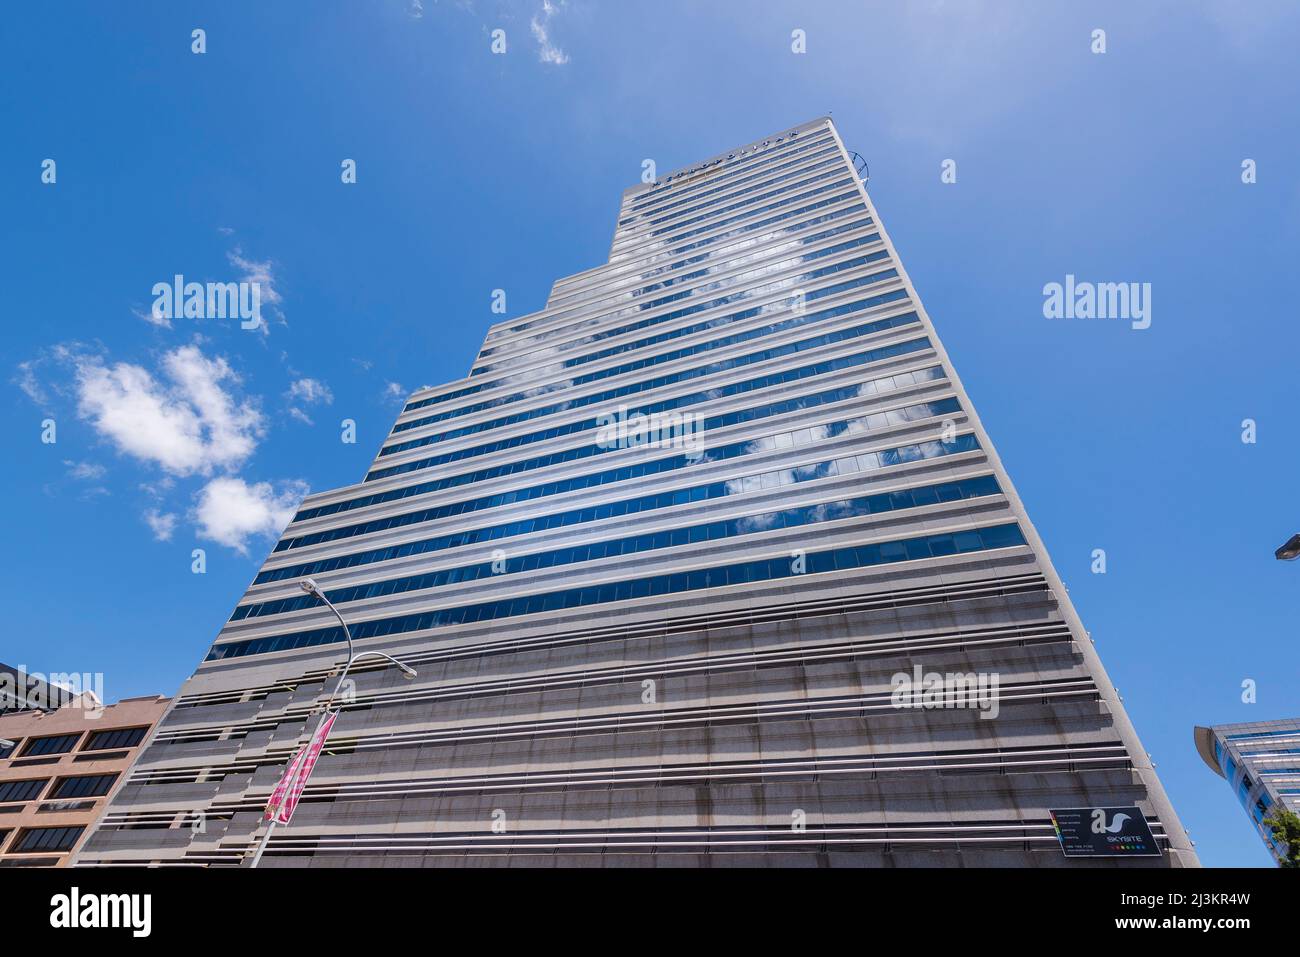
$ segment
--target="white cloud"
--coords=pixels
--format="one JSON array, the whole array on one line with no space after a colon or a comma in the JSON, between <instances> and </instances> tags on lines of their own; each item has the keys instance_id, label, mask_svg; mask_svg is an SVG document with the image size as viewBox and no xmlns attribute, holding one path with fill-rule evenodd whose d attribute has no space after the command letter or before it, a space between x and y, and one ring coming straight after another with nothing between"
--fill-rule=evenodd
<instances>
[{"instance_id":1,"label":"white cloud","mask_svg":"<svg viewBox=\"0 0 1300 957\"><path fill-rule=\"evenodd\" d=\"M198 492L193 516L201 537L212 540L246 554L249 539L258 536L277 537L291 519L299 503L310 488L301 481L284 482L278 492L268 481L250 484L240 478L227 476L213 479Z\"/></svg>"},{"instance_id":2,"label":"white cloud","mask_svg":"<svg viewBox=\"0 0 1300 957\"><path fill-rule=\"evenodd\" d=\"M292 383L286 396L291 400L310 405L319 403L332 404L333 400L332 390L326 384L316 379L304 377L298 379Z\"/></svg>"},{"instance_id":3,"label":"white cloud","mask_svg":"<svg viewBox=\"0 0 1300 957\"><path fill-rule=\"evenodd\" d=\"M424 12L421 0L410 0L408 8L408 15L413 19L422 19Z\"/></svg>"},{"instance_id":4,"label":"white cloud","mask_svg":"<svg viewBox=\"0 0 1300 957\"><path fill-rule=\"evenodd\" d=\"M383 394L384 400L390 402L399 402L404 400L408 394L404 387L399 383L390 381L386 383Z\"/></svg>"},{"instance_id":5,"label":"white cloud","mask_svg":"<svg viewBox=\"0 0 1300 957\"><path fill-rule=\"evenodd\" d=\"M550 37L550 21L564 5L564 0L553 3L549 0L543 0L541 9L530 21L531 31L539 46L538 57L541 62L556 65L563 65L569 62L569 56L553 43Z\"/></svg>"},{"instance_id":6,"label":"white cloud","mask_svg":"<svg viewBox=\"0 0 1300 957\"><path fill-rule=\"evenodd\" d=\"M103 478L107 471L104 466L94 463L64 460L64 465L68 467L68 475L75 479L86 481L95 481Z\"/></svg>"},{"instance_id":7,"label":"white cloud","mask_svg":"<svg viewBox=\"0 0 1300 957\"><path fill-rule=\"evenodd\" d=\"M141 366L120 362L108 368L98 356L68 356L75 366L79 414L121 451L175 475L210 474L239 467L254 451L264 429L263 416L249 400L238 400L223 386L238 385L240 380L223 357L206 358L198 347L190 344L165 354L160 366L171 384L165 384Z\"/></svg>"},{"instance_id":8,"label":"white cloud","mask_svg":"<svg viewBox=\"0 0 1300 957\"><path fill-rule=\"evenodd\" d=\"M177 522L177 516L173 513L163 513L154 507L145 511L142 517L153 533L155 540L160 541L171 541Z\"/></svg>"}]
</instances>

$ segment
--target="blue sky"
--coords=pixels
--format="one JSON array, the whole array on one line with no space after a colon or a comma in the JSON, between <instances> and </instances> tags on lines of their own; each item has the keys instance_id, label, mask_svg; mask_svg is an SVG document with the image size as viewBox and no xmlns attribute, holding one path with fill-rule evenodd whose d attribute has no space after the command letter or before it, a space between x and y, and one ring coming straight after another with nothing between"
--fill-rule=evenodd
<instances>
[{"instance_id":1,"label":"blue sky","mask_svg":"<svg viewBox=\"0 0 1300 957\"><path fill-rule=\"evenodd\" d=\"M359 481L407 392L464 375L491 320L491 290L505 288L511 317L541 307L553 280L604 261L620 194L651 157L663 172L830 111L848 145L869 159L872 196L1206 864L1265 866L1269 860L1227 787L1199 762L1191 726L1300 714L1300 658L1295 649L1300 566L1274 561L1271 551L1300 527L1297 490L1295 254L1300 245L1300 131L1294 123L1300 14L1283 4L1182 3L710 3L374 2L11 5L0 41L6 81L0 88L0 260L5 264L4 383L7 627L0 660L36 671L104 672L107 698L175 691L203 654L256 570L298 494ZM149 321L153 284L179 273L195 281L262 280L266 328L250 331L223 320ZM1041 287L1065 278L1152 283L1152 327L1043 318ZM1089 572L1094 548L1107 551L1107 574ZM206 549L207 574L191 574L193 548ZM356 160L357 184L340 183L342 160ZM206 29L207 53L191 53L192 29ZM357 443L339 441L343 418L357 422ZM1258 703L1241 703L1244 679L1257 681ZM943 160L957 161L957 183L940 182ZM57 442L41 443L42 419L57 422ZM1106 53L1089 51L1094 28L1106 30ZM1241 183L1242 160L1255 160L1258 182ZM791 53L793 29L806 31L807 53ZM44 159L56 160L56 183L40 182ZM1242 420L1256 421L1257 442L1242 442ZM496 28L506 33L504 56L489 49Z\"/></svg>"}]
</instances>

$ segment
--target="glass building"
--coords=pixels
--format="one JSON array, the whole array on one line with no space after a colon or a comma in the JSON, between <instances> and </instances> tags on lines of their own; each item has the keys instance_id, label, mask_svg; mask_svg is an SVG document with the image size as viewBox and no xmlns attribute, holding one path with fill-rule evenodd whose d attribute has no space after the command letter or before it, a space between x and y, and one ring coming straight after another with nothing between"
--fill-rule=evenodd
<instances>
[{"instance_id":1,"label":"glass building","mask_svg":"<svg viewBox=\"0 0 1300 957\"><path fill-rule=\"evenodd\" d=\"M1284 859L1286 848L1262 822L1280 806L1300 815L1300 718L1194 728L1194 737L1198 752L1209 767L1227 781L1272 855L1279 861Z\"/></svg>"},{"instance_id":2,"label":"glass building","mask_svg":"<svg viewBox=\"0 0 1300 957\"><path fill-rule=\"evenodd\" d=\"M624 192L607 263L555 282L542 311L492 325L466 378L412 394L362 482L306 498L79 857L82 863L245 864L261 835L260 813L289 756L303 744L346 656L341 628L298 582L311 575L348 620L359 647L396 655L419 671L409 682L392 666L362 666L294 820L274 833L261 866L521 864L654 865L1106 865L1064 860L1048 809L1139 805L1164 854L1122 866L1195 865L1189 842L867 194L857 165L825 117L754 142Z\"/></svg>"}]
</instances>

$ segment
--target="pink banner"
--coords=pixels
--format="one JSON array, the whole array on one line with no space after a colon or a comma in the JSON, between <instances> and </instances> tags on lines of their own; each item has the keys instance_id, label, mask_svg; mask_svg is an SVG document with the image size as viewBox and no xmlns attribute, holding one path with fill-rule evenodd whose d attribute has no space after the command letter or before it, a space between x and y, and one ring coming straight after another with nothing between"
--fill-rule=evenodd
<instances>
[{"instance_id":1,"label":"pink banner","mask_svg":"<svg viewBox=\"0 0 1300 957\"><path fill-rule=\"evenodd\" d=\"M297 752L270 796L263 819L281 824L288 824L291 818L334 722L338 715L337 710L325 714L308 745Z\"/></svg>"}]
</instances>

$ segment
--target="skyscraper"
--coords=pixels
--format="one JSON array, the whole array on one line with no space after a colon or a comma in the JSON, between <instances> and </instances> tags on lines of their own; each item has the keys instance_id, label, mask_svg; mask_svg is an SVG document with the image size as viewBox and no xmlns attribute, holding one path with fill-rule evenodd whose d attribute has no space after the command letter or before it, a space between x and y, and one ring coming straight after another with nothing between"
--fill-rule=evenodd
<instances>
[{"instance_id":1,"label":"skyscraper","mask_svg":"<svg viewBox=\"0 0 1300 957\"><path fill-rule=\"evenodd\" d=\"M409 683L391 666L362 667L293 823L273 834L261 866L460 863L961 865L1064 865L1050 809L1139 805L1164 853L1126 865L1195 864L1190 845L830 120L821 118L625 191L607 264L555 282L543 311L493 325L466 379L413 393L362 483L310 496L301 506L81 855L81 862L243 863L260 836L259 811L343 663L342 629L298 581L313 576L347 619L359 646L398 656L420 672Z\"/></svg>"},{"instance_id":2,"label":"skyscraper","mask_svg":"<svg viewBox=\"0 0 1300 957\"><path fill-rule=\"evenodd\" d=\"M1274 838L1272 830L1262 822L1280 807L1300 815L1300 718L1286 719L1195 728L1194 737L1198 752L1209 767L1227 781L1272 855L1280 861L1285 856L1285 845Z\"/></svg>"}]
</instances>

